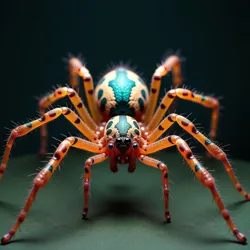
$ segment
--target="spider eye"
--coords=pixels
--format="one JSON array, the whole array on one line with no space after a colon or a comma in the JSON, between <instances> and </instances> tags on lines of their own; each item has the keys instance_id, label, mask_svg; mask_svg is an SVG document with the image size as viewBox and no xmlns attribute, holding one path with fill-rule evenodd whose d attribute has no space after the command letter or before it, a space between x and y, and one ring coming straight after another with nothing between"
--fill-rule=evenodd
<instances>
[{"instance_id":1,"label":"spider eye","mask_svg":"<svg viewBox=\"0 0 250 250\"><path fill-rule=\"evenodd\" d=\"M116 140L119 142L123 141L122 140L119 136Z\"/></svg>"},{"instance_id":2,"label":"spider eye","mask_svg":"<svg viewBox=\"0 0 250 250\"><path fill-rule=\"evenodd\" d=\"M109 143L108 146L109 149L113 149L114 145L111 143Z\"/></svg>"},{"instance_id":3,"label":"spider eye","mask_svg":"<svg viewBox=\"0 0 250 250\"><path fill-rule=\"evenodd\" d=\"M133 148L136 149L138 148L138 144L137 143L133 143Z\"/></svg>"},{"instance_id":4,"label":"spider eye","mask_svg":"<svg viewBox=\"0 0 250 250\"><path fill-rule=\"evenodd\" d=\"M130 143L130 139L129 138L125 138L125 143L128 144Z\"/></svg>"}]
</instances>

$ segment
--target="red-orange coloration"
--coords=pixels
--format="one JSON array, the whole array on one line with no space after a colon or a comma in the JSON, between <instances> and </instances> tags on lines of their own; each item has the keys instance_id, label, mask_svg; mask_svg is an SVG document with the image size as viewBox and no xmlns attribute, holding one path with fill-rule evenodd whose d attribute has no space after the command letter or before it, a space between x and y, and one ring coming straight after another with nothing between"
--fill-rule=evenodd
<instances>
[{"instance_id":1,"label":"red-orange coloration","mask_svg":"<svg viewBox=\"0 0 250 250\"><path fill-rule=\"evenodd\" d=\"M72 136L67 138L60 143L51 159L38 174L33 182L33 186L24 207L20 213L16 222L8 233L3 236L2 244L9 242L24 220L37 194L38 190L46 185L71 147L91 152L96 154L86 160L84 170L84 206L82 214L83 219L87 216L89 207L89 188L92 166L109 158L110 162L110 170L115 173L119 170L117 164L128 164L128 172L133 173L136 168L136 159L149 166L159 169L162 173L162 180L165 210L165 218L167 222L171 221L168 202L169 196L168 167L162 162L148 156L148 155L172 146L176 146L178 150L198 179L200 183L209 189L218 206L222 216L226 221L232 232L240 242L245 243L247 238L237 229L224 205L215 185L215 180L196 158L187 143L177 135L168 136L162 139L158 140L170 127L174 123L176 123L203 145L212 156L222 162L235 187L246 199L250 201L250 196L239 183L223 150L210 140L216 136L216 132L219 113L219 102L214 98L197 94L189 90L177 88L182 82L180 60L177 56L170 56L161 66L157 68L152 78L151 89L149 97L144 83L138 75L123 68L118 69L123 86L131 86L132 104L127 110L132 113L139 109L142 114L137 122L134 117L122 113L115 115L109 120L102 120L103 116L98 110L94 97L93 80L88 70L78 58L71 58L69 62L70 82L72 88L62 87L57 89L51 94L41 99L39 105L41 114L40 118L17 127L12 130L7 143L0 169L0 179L5 172L11 149L16 138L24 136L40 126L42 139L41 144L41 155L46 152L47 131L45 125L62 115L87 139ZM169 114L164 120L163 117L172 105L175 97L194 102L212 109L211 138L204 136L194 125L191 121L180 115L173 113ZM115 89L118 74L115 70L105 75L100 84L96 96L100 105L99 109L105 111L105 106L115 101L115 90L118 96L125 96L121 89ZM154 115L162 77L166 75L171 69L173 73L173 89L167 92ZM46 109L56 101L68 95L79 116L72 110L66 107L52 109L45 113ZM78 76L83 77L85 93L90 111L90 114L78 94ZM121 102L121 106L116 107L112 103L112 109L123 110L130 103ZM148 102L147 109L143 109Z\"/></svg>"}]
</instances>

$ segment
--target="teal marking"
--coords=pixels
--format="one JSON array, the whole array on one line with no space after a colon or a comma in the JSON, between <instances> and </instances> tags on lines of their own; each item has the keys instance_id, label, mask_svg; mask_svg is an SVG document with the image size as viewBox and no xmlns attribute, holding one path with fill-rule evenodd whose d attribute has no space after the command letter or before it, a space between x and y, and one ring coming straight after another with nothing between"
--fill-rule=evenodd
<instances>
[{"instance_id":1,"label":"teal marking","mask_svg":"<svg viewBox=\"0 0 250 250\"><path fill-rule=\"evenodd\" d=\"M119 117L119 122L114 126L116 127L120 134L120 136L127 136L128 132L129 129L132 128L131 124L127 121L127 117L122 115L122 116Z\"/></svg>"},{"instance_id":2,"label":"teal marking","mask_svg":"<svg viewBox=\"0 0 250 250\"><path fill-rule=\"evenodd\" d=\"M29 122L25 124L28 128L31 128L32 126L33 125Z\"/></svg>"},{"instance_id":3,"label":"teal marking","mask_svg":"<svg viewBox=\"0 0 250 250\"><path fill-rule=\"evenodd\" d=\"M140 98L139 97L138 102L140 106L140 110L143 111L144 109L144 102L142 98Z\"/></svg>"},{"instance_id":4,"label":"teal marking","mask_svg":"<svg viewBox=\"0 0 250 250\"><path fill-rule=\"evenodd\" d=\"M138 129L134 129L134 131L138 136L140 133Z\"/></svg>"},{"instance_id":5,"label":"teal marking","mask_svg":"<svg viewBox=\"0 0 250 250\"><path fill-rule=\"evenodd\" d=\"M202 95L202 101L205 101L206 97Z\"/></svg>"},{"instance_id":6,"label":"teal marking","mask_svg":"<svg viewBox=\"0 0 250 250\"><path fill-rule=\"evenodd\" d=\"M112 126L113 122L114 121L110 121L107 125L106 129L108 129Z\"/></svg>"},{"instance_id":7,"label":"teal marking","mask_svg":"<svg viewBox=\"0 0 250 250\"><path fill-rule=\"evenodd\" d=\"M113 116L121 114L128 114L126 115L134 116L135 113L134 108L130 108L129 105L130 97L132 89L136 86L135 82L129 79L127 75L127 71L123 69L117 69L116 72L116 77L115 79L110 81L108 85L113 89L115 97L116 103L116 107L111 109L110 112L111 116Z\"/></svg>"},{"instance_id":8,"label":"teal marking","mask_svg":"<svg viewBox=\"0 0 250 250\"><path fill-rule=\"evenodd\" d=\"M208 145L212 143L211 140L207 139L205 141L206 146L207 145Z\"/></svg>"},{"instance_id":9,"label":"teal marking","mask_svg":"<svg viewBox=\"0 0 250 250\"><path fill-rule=\"evenodd\" d=\"M111 134L112 130L113 129L109 129L106 131L106 135L107 135Z\"/></svg>"},{"instance_id":10,"label":"teal marking","mask_svg":"<svg viewBox=\"0 0 250 250\"><path fill-rule=\"evenodd\" d=\"M44 167L49 170L51 172L53 172L53 167L51 165L48 165Z\"/></svg>"},{"instance_id":11,"label":"teal marking","mask_svg":"<svg viewBox=\"0 0 250 250\"><path fill-rule=\"evenodd\" d=\"M138 129L139 129L139 126L137 122L135 121L133 121L134 126Z\"/></svg>"},{"instance_id":12,"label":"teal marking","mask_svg":"<svg viewBox=\"0 0 250 250\"><path fill-rule=\"evenodd\" d=\"M105 78L103 78L98 82L97 86L98 85L102 84L105 80Z\"/></svg>"},{"instance_id":13,"label":"teal marking","mask_svg":"<svg viewBox=\"0 0 250 250\"><path fill-rule=\"evenodd\" d=\"M202 167L199 165L195 165L195 172L199 171Z\"/></svg>"},{"instance_id":14,"label":"teal marking","mask_svg":"<svg viewBox=\"0 0 250 250\"><path fill-rule=\"evenodd\" d=\"M146 91L145 90L141 90L141 94L146 101L147 96L146 93Z\"/></svg>"},{"instance_id":15,"label":"teal marking","mask_svg":"<svg viewBox=\"0 0 250 250\"><path fill-rule=\"evenodd\" d=\"M105 111L105 107L107 102L107 100L108 99L104 98L101 100L101 104L100 108L102 112Z\"/></svg>"},{"instance_id":16,"label":"teal marking","mask_svg":"<svg viewBox=\"0 0 250 250\"><path fill-rule=\"evenodd\" d=\"M98 91L98 100L100 100L102 96L104 91L101 89Z\"/></svg>"}]
</instances>

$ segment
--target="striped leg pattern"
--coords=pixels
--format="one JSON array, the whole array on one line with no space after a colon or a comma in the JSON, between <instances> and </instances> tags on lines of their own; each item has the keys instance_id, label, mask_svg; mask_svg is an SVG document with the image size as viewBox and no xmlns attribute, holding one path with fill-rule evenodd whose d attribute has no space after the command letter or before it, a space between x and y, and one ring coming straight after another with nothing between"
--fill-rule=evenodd
<instances>
[{"instance_id":1,"label":"striped leg pattern","mask_svg":"<svg viewBox=\"0 0 250 250\"><path fill-rule=\"evenodd\" d=\"M17 127L13 129L9 137L4 154L2 162L0 168L0 179L1 179L4 172L5 172L7 163L9 158L10 152L14 143L14 142L17 137L21 137L29 133L35 129L57 118L62 114L69 120L71 124L75 126L78 130L90 140L93 142L98 142L97 136L72 110L66 107L62 107L64 108L56 108L46 113L40 118L33 121Z\"/></svg>"},{"instance_id":2,"label":"striped leg pattern","mask_svg":"<svg viewBox=\"0 0 250 250\"><path fill-rule=\"evenodd\" d=\"M5 244L9 242L25 219L29 210L30 210L32 204L36 197L38 190L46 185L49 181L59 165L66 155L70 147L73 147L89 151L95 153L100 153L104 150L100 146L96 144L77 137L69 137L62 141L59 145L50 161L47 164L37 175L33 182L33 186L28 196L28 198L23 209L21 211L16 222L9 232L3 236L1 240L2 244Z\"/></svg>"},{"instance_id":3,"label":"striped leg pattern","mask_svg":"<svg viewBox=\"0 0 250 250\"><path fill-rule=\"evenodd\" d=\"M173 87L174 89L183 83L182 82L181 67L180 58L177 56L170 56L161 64L155 71L152 77L151 84L149 100L150 105L148 107L145 115L144 122L146 124L148 124L151 120L153 116L157 102L161 85L162 77L166 76L172 69L173 75Z\"/></svg>"},{"instance_id":4,"label":"striped leg pattern","mask_svg":"<svg viewBox=\"0 0 250 250\"><path fill-rule=\"evenodd\" d=\"M194 102L203 105L204 107L211 108L212 110L212 115L210 133L210 139L214 140L216 136L216 132L217 128L219 113L219 103L217 99L207 96L205 96L198 94L186 89L176 88L178 89L173 89L167 92L153 117L149 124L147 125L146 129L147 131L151 131L156 128L169 108L175 98L178 97L182 99Z\"/></svg>"},{"instance_id":5,"label":"striped leg pattern","mask_svg":"<svg viewBox=\"0 0 250 250\"><path fill-rule=\"evenodd\" d=\"M171 218L169 210L169 204L168 206L169 200L169 191L168 172L168 167L162 162L155 159L142 154L143 155L139 155L138 159L143 163L150 166L161 170L162 172L162 180L164 197L165 211L165 216L166 222L171 222Z\"/></svg>"},{"instance_id":6,"label":"striped leg pattern","mask_svg":"<svg viewBox=\"0 0 250 250\"><path fill-rule=\"evenodd\" d=\"M242 186L237 179L229 162L226 155L220 147L219 147L209 139L200 132L191 121L184 117L180 115L175 114L171 114L166 117L152 133L147 138L149 143L152 143L158 139L174 122L177 122L179 126L180 126L198 141L200 142L213 157L219 160L223 163L225 168L235 187L247 200L250 200L250 194L247 193L242 187ZM150 151L151 153L151 148Z\"/></svg>"},{"instance_id":7,"label":"striped leg pattern","mask_svg":"<svg viewBox=\"0 0 250 250\"><path fill-rule=\"evenodd\" d=\"M95 100L94 95L94 88L93 79L89 71L82 63L78 58L72 57L69 61L70 82L71 86L73 86L74 89L78 89L78 76L82 77L84 85L85 94L87 99L89 110L90 108L91 118L92 116L94 120L98 125L100 122L100 117Z\"/></svg>"},{"instance_id":8,"label":"striped leg pattern","mask_svg":"<svg viewBox=\"0 0 250 250\"><path fill-rule=\"evenodd\" d=\"M43 116L47 108L51 106L54 102L67 96L68 96L70 100L76 109L81 119L88 125L91 130L95 131L99 128L95 122L90 115L84 104L79 96L74 89L65 87L62 87L57 89L52 93L44 97L40 100L39 105L40 115ZM42 155L46 154L47 140L47 130L46 125L42 125L40 130L41 136L41 140L40 155Z\"/></svg>"},{"instance_id":9,"label":"striped leg pattern","mask_svg":"<svg viewBox=\"0 0 250 250\"><path fill-rule=\"evenodd\" d=\"M82 216L83 219L87 217L88 213L89 203L88 205L89 195L89 190L91 174L91 165L99 163L107 159L108 155L107 153L102 153L91 157L85 162L84 171L84 181L83 185L84 191L84 207L83 211Z\"/></svg>"},{"instance_id":10,"label":"striped leg pattern","mask_svg":"<svg viewBox=\"0 0 250 250\"><path fill-rule=\"evenodd\" d=\"M201 164L196 158L193 154L190 148L184 140L178 136L172 135L174 136L169 136L164 138L149 145L144 147L144 151L147 154L155 152L172 146L176 146L178 150L194 173L200 182L211 191L213 197L217 204L222 216L226 221L229 227L232 232L241 243L246 243L246 237L238 230L236 226L233 222L229 213L225 206L219 193L216 187L214 178L211 175ZM218 153L221 155L221 150L217 146L213 144L209 144L210 146L210 150Z\"/></svg>"}]
</instances>

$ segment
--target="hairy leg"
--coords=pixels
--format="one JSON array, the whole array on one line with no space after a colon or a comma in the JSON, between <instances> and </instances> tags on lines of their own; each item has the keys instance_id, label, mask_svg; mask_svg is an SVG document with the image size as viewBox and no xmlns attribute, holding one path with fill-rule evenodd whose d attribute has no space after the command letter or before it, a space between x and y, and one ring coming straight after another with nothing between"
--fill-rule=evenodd
<instances>
[{"instance_id":1,"label":"hairy leg","mask_svg":"<svg viewBox=\"0 0 250 250\"><path fill-rule=\"evenodd\" d=\"M161 85L161 79L166 75L172 70L173 72L173 87L174 89L178 87L178 86L182 84L181 67L180 58L177 56L169 56L162 64L162 65L157 68L154 73L151 82L149 101L150 104L147 109L143 123L148 124L151 120L153 116L157 102Z\"/></svg>"},{"instance_id":2,"label":"hairy leg","mask_svg":"<svg viewBox=\"0 0 250 250\"><path fill-rule=\"evenodd\" d=\"M250 200L250 194L247 193L242 187L242 186L237 179L229 162L226 155L223 150L214 143L200 132L191 121L184 117L180 115L175 114L171 114L166 117L152 133L147 138L149 143L152 143L158 139L171 125L175 122L192 136L203 145L210 154L215 158L221 161L223 164L236 189L247 199ZM150 153L152 149L155 150L153 146L150 149ZM161 144L161 141L159 142L160 141L156 142Z\"/></svg>"},{"instance_id":3,"label":"hairy leg","mask_svg":"<svg viewBox=\"0 0 250 250\"><path fill-rule=\"evenodd\" d=\"M43 116L47 108L49 107L58 100L66 97L68 95L69 99L76 109L81 119L88 125L91 130L95 131L99 128L95 122L91 117L89 113L81 99L74 89L68 88L66 87L62 87L57 89L52 93L44 97L39 101L39 105L40 115ZM41 126L41 140L40 155L44 155L46 153L47 141L47 129L46 125L42 125L44 126Z\"/></svg>"},{"instance_id":4,"label":"hairy leg","mask_svg":"<svg viewBox=\"0 0 250 250\"><path fill-rule=\"evenodd\" d=\"M9 242L25 219L29 210L30 210L32 204L36 197L38 190L46 185L49 181L59 165L66 155L70 147L73 147L89 151L91 152L100 153L102 149L97 144L89 142L80 138L74 137L69 137L62 141L59 145L50 161L46 165L39 173L36 177L33 182L33 186L28 196L28 198L23 209L21 211L16 222L8 233L3 236L1 240L2 244L5 244Z\"/></svg>"},{"instance_id":5,"label":"hairy leg","mask_svg":"<svg viewBox=\"0 0 250 250\"><path fill-rule=\"evenodd\" d=\"M223 218L225 219L228 225L232 232L240 242L245 243L247 239L237 228L233 222L229 213L225 206L219 193L216 187L214 178L211 175L201 164L196 158L193 154L190 148L184 140L178 136L169 136L159 141L157 141L150 145L144 147L144 152L148 153L152 153L161 150L161 149L170 147L175 145L180 153L193 171L200 182L211 191L212 195L215 200Z\"/></svg>"},{"instance_id":6,"label":"hairy leg","mask_svg":"<svg viewBox=\"0 0 250 250\"><path fill-rule=\"evenodd\" d=\"M217 99L207 96L205 96L198 94L186 89L176 88L178 89L173 89L167 92L158 108L152 119L146 128L147 131L151 131L156 128L169 108L175 98L178 97L182 99L194 102L203 105L204 107L211 108L212 110L212 115L210 133L210 139L214 140L216 136L216 132L217 128L219 113L219 103Z\"/></svg>"},{"instance_id":7,"label":"hairy leg","mask_svg":"<svg viewBox=\"0 0 250 250\"><path fill-rule=\"evenodd\" d=\"M13 129L9 137L4 154L2 162L0 166L0 180L2 176L6 169L7 162L9 158L10 152L14 143L14 142L17 137L21 137L29 133L35 129L45 124L54 120L63 114L70 122L73 125L84 135L89 139L94 142L98 142L98 140L95 133L76 115L73 111L66 107L62 107L64 108L56 108L46 113L40 118L33 121L17 127Z\"/></svg>"},{"instance_id":8,"label":"hairy leg","mask_svg":"<svg viewBox=\"0 0 250 250\"><path fill-rule=\"evenodd\" d=\"M74 89L78 89L78 76L82 77L83 80L85 93L90 111L91 115L96 123L99 124L100 122L100 115L97 108L96 102L94 96L94 86L92 77L88 70L82 63L78 58L72 57L69 61L70 82Z\"/></svg>"},{"instance_id":9,"label":"hairy leg","mask_svg":"<svg viewBox=\"0 0 250 250\"><path fill-rule=\"evenodd\" d=\"M107 153L102 153L91 157L85 162L84 171L84 181L83 185L84 189L84 207L83 211L82 216L83 219L87 217L89 205L88 203L89 197L89 189L91 174L91 165L99 163L107 159L108 155Z\"/></svg>"},{"instance_id":10,"label":"hairy leg","mask_svg":"<svg viewBox=\"0 0 250 250\"><path fill-rule=\"evenodd\" d=\"M168 206L169 200L169 192L168 173L168 168L164 163L160 161L142 154L143 155L139 155L138 159L143 163L145 164L161 170L162 172L162 180L164 196L165 212L165 218L167 222L171 222L171 218L169 210L169 204Z\"/></svg>"}]
</instances>

